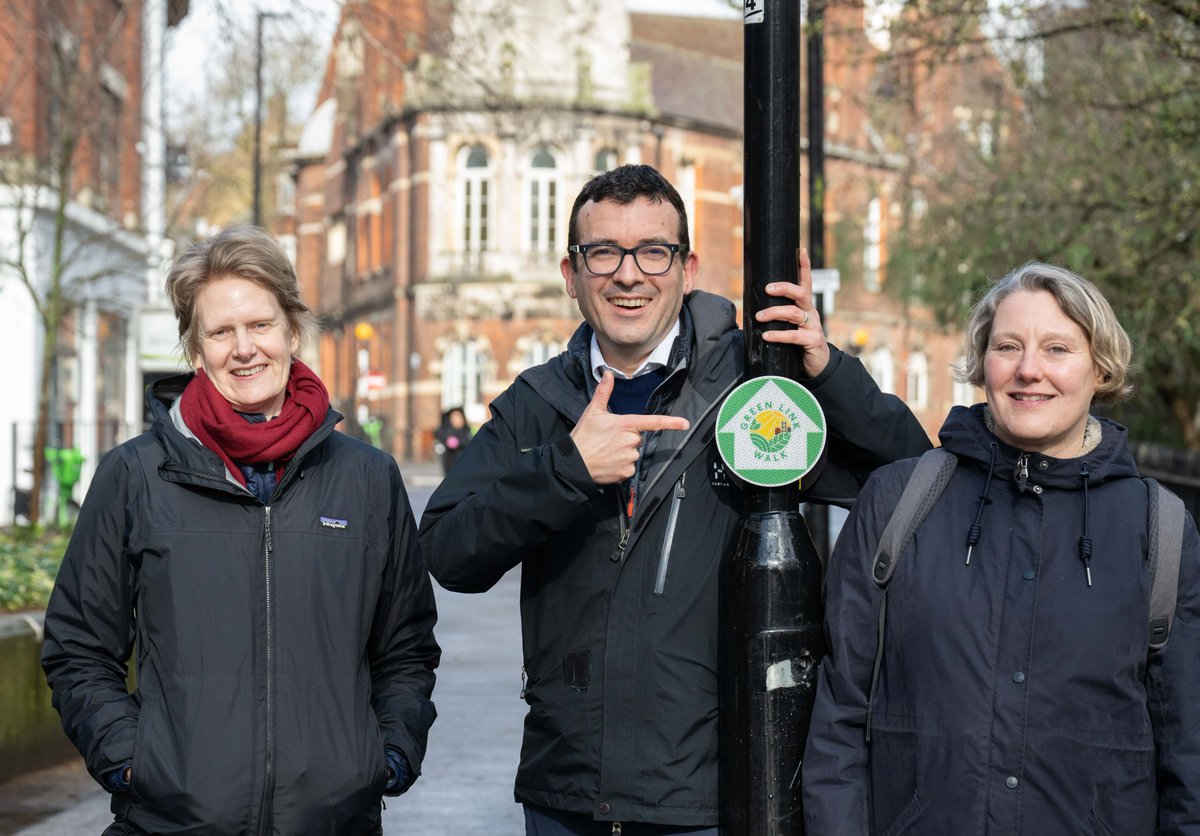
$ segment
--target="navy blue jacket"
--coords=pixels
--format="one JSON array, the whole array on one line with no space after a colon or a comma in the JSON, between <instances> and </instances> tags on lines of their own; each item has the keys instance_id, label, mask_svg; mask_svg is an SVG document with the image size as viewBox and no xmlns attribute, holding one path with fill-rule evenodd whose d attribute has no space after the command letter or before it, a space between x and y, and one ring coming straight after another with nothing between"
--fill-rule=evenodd
<instances>
[{"instance_id":1,"label":"navy blue jacket","mask_svg":"<svg viewBox=\"0 0 1200 836\"><path fill-rule=\"evenodd\" d=\"M827 836L878 834L998 834L1032 836L1199 834L1200 825L1200 541L1190 519L1185 531L1175 627L1164 651L1148 656L1147 487L1138 477L1122 426L1103 419L1100 446L1078 459L1057 459L1012 449L989 433L982 406L953 409L940 434L943 447L960 457L952 479L901 558L888 588L882 664L866 731L881 593L869 569L876 545L916 461L883 467L868 481L841 534L826 579L826 626L830 653L823 662L803 773L807 832ZM967 535L984 495L980 538L967 565ZM1091 587L1080 551L1084 535L1092 540Z\"/></svg>"}]
</instances>

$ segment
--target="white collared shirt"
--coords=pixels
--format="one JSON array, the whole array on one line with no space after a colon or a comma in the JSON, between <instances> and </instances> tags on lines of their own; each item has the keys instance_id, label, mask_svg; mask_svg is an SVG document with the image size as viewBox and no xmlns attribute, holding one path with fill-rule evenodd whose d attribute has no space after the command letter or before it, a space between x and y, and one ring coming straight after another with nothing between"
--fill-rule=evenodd
<instances>
[{"instance_id":1,"label":"white collared shirt","mask_svg":"<svg viewBox=\"0 0 1200 836\"><path fill-rule=\"evenodd\" d=\"M647 358L635 371L633 375L628 375L608 364L605 360L600 349L594 331L591 338L590 357L594 376L597 381L601 380L604 370L612 371L614 378L627 379L632 379L666 366L669 362L673 345L680 332L680 326L677 318L672 328L659 344L654 349Z\"/></svg>"}]
</instances>

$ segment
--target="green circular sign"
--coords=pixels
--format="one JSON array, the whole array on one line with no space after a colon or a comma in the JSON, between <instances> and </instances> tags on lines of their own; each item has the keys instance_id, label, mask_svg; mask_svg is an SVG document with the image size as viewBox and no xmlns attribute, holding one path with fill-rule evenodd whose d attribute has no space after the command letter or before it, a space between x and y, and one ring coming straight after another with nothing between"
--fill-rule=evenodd
<instances>
[{"instance_id":1,"label":"green circular sign","mask_svg":"<svg viewBox=\"0 0 1200 836\"><path fill-rule=\"evenodd\" d=\"M743 480L757 486L778 487L797 481L813 469L820 459L826 442L827 426L823 411L813 395L801 385L787 378L776 376L763 376L741 383L723 402L717 418L717 435L718 449L726 465Z\"/></svg>"}]
</instances>

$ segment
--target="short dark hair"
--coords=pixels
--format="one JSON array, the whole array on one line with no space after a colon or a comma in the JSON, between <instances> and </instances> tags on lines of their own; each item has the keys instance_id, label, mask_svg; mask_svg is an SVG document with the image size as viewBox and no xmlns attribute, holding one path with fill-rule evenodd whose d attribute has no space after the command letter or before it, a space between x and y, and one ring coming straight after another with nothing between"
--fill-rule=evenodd
<instances>
[{"instance_id":1,"label":"short dark hair","mask_svg":"<svg viewBox=\"0 0 1200 836\"><path fill-rule=\"evenodd\" d=\"M575 200L569 219L568 236L568 245L578 244L578 215L584 205L591 201L599 202L607 200L626 206L640 198L646 198L655 203L667 202L676 209L679 219L679 256L682 261L690 251L690 243L686 208L678 192L662 174L650 165L626 164L592 177L584 186ZM573 253L571 257L573 267L577 267Z\"/></svg>"},{"instance_id":2,"label":"short dark hair","mask_svg":"<svg viewBox=\"0 0 1200 836\"><path fill-rule=\"evenodd\" d=\"M206 240L193 244L175 259L165 283L166 293L172 304L177 321L181 348L188 363L199 354L200 336L195 317L196 301L201 290L210 282L229 277L237 277L253 282L273 294L285 315L290 333L298 336L302 346L320 330L316 317L302 300L297 277L289 257L273 236L263 229L248 225L230 225Z\"/></svg>"}]
</instances>

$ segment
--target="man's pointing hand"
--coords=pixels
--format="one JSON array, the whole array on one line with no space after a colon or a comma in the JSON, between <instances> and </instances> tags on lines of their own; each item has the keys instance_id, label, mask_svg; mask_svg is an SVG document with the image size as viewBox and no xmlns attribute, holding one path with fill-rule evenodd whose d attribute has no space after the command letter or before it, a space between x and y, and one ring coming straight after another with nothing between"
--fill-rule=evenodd
<instances>
[{"instance_id":1,"label":"man's pointing hand","mask_svg":"<svg viewBox=\"0 0 1200 836\"><path fill-rule=\"evenodd\" d=\"M597 386L593 398L570 434L596 485L616 484L633 477L639 456L643 433L667 430L686 431L689 425L686 419L671 416L634 414L618 415L608 412L608 402L614 387L612 372L606 371Z\"/></svg>"}]
</instances>

